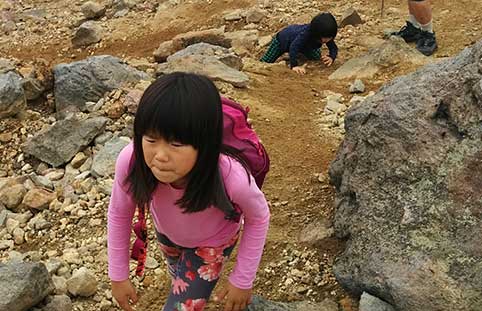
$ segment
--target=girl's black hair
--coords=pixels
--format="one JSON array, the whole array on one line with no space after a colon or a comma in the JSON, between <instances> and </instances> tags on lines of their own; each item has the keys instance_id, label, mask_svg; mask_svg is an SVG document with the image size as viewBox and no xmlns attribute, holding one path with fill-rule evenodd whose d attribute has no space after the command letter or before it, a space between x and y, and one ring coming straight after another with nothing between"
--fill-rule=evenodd
<instances>
[{"instance_id":1,"label":"girl's black hair","mask_svg":"<svg viewBox=\"0 0 482 311\"><path fill-rule=\"evenodd\" d=\"M145 162L142 146L142 137L147 134L160 136L169 141L176 141L193 146L198 152L197 161L188 176L188 182L183 196L176 202L187 213L201 211L213 205L225 212L226 218L233 219L238 216L226 194L219 167L218 161L221 153L227 154L241 162L246 169L246 164L239 155L237 150L222 145L223 115L220 95L215 85L206 77L199 75L187 73L175 72L160 77L146 89L140 101L134 121L134 150L132 167L126 180L137 204L143 205L148 203L154 190L159 182L154 176Z\"/></svg>"},{"instance_id":2,"label":"girl's black hair","mask_svg":"<svg viewBox=\"0 0 482 311\"><path fill-rule=\"evenodd\" d=\"M325 12L319 14L313 18L310 24L310 32L312 37L317 39L324 38L335 38L337 34L338 26L335 17L331 13Z\"/></svg>"}]
</instances>

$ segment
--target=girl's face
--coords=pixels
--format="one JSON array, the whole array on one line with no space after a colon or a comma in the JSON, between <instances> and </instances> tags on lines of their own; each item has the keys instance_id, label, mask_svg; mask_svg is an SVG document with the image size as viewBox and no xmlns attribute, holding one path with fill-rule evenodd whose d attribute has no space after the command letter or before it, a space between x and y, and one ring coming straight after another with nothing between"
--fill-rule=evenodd
<instances>
[{"instance_id":1,"label":"girl's face","mask_svg":"<svg viewBox=\"0 0 482 311\"><path fill-rule=\"evenodd\" d=\"M154 135L144 135L142 139L142 147L144 155L144 159L147 165L151 170L156 179L163 183L168 183L175 187L180 188L184 187L187 181L186 177L196 163L198 152L192 145L186 145L173 141L170 142L161 137Z\"/></svg>"}]
</instances>

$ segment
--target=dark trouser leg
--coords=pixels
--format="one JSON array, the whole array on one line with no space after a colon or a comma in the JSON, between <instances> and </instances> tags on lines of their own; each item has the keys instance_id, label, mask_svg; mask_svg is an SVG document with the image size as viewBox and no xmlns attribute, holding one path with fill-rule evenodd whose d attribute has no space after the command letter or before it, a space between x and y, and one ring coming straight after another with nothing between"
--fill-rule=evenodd
<instances>
[{"instance_id":1,"label":"dark trouser leg","mask_svg":"<svg viewBox=\"0 0 482 311\"><path fill-rule=\"evenodd\" d=\"M260 61L270 63L274 63L283 53L280 48L280 44L276 36L275 36L271 42L269 47L268 48L268 49L264 55L260 60Z\"/></svg>"}]
</instances>

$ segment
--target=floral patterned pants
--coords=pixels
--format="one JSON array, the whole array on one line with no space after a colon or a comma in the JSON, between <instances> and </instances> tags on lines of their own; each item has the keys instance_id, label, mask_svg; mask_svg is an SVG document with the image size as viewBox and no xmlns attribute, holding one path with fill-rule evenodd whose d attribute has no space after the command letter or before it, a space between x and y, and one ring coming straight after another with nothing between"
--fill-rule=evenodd
<instances>
[{"instance_id":1,"label":"floral patterned pants","mask_svg":"<svg viewBox=\"0 0 482 311\"><path fill-rule=\"evenodd\" d=\"M167 236L157 233L157 236L161 250L166 259L169 271L172 278L171 290L166 303L162 311L202 311L210 296L218 280L223 267L234 248L238 238L237 234L225 245L218 247L210 247L188 248L179 246L170 241Z\"/></svg>"}]
</instances>

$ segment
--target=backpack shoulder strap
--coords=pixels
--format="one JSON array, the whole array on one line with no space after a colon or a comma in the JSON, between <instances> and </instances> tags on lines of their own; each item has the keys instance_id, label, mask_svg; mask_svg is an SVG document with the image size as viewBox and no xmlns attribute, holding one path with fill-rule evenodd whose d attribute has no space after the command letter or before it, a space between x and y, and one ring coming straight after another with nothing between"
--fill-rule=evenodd
<instances>
[{"instance_id":1,"label":"backpack shoulder strap","mask_svg":"<svg viewBox=\"0 0 482 311\"><path fill-rule=\"evenodd\" d=\"M239 222L241 215L241 211L237 205L233 203L231 199L230 199L225 187L224 180L221 172L219 170L219 176L222 192L221 190L218 194L218 202L219 202L225 206L225 208L229 209L231 211L225 215L225 219L234 221L235 222Z\"/></svg>"},{"instance_id":2,"label":"backpack shoulder strap","mask_svg":"<svg viewBox=\"0 0 482 311\"><path fill-rule=\"evenodd\" d=\"M136 235L136 239L132 248L131 257L132 259L137 260L136 275L138 276L142 276L144 272L145 267L145 263L147 255L147 249L148 241L147 228L146 215L147 205L137 205L137 222L134 224L133 228Z\"/></svg>"}]
</instances>

